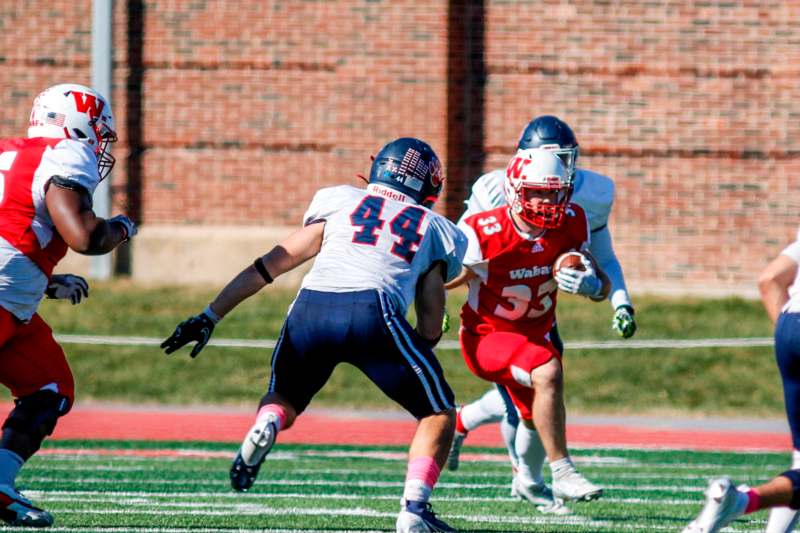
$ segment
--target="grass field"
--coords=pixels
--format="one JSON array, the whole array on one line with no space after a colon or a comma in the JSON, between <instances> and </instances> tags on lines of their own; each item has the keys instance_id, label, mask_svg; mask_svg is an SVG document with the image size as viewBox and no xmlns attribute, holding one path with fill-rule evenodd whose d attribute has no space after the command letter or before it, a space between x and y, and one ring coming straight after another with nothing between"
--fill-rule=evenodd
<instances>
[{"instance_id":1,"label":"grass field","mask_svg":"<svg viewBox=\"0 0 800 533\"><path fill-rule=\"evenodd\" d=\"M568 348L565 358L567 404L572 411L609 413L666 411L712 415L725 414L783 417L783 404L778 373L770 347L610 350L569 349L570 340L620 340L610 331L611 309L607 302L595 304L574 296L559 299L558 320ZM94 400L145 403L250 405L262 394L269 376L270 350L209 347L195 360L190 360L185 350L167 357L156 346L98 346L71 344L65 347L76 377L78 401ZM63 301L45 301L39 310L57 333L100 335L130 335L166 338L180 320L203 309L216 291L173 287L141 287L125 282L92 285L91 297L76 308ZM770 337L772 328L759 302L735 298L710 300L637 296L638 340L731 337ZM295 291L269 287L237 308L216 329L214 338L275 339ZM311 406L389 408L395 406L355 369L342 364ZM469 372L457 350L438 350L440 360L459 401L468 401L483 393L487 385ZM446 339L457 339L458 312L466 293L457 290L450 293L448 305L454 324Z\"/></svg>"},{"instance_id":2,"label":"grass field","mask_svg":"<svg viewBox=\"0 0 800 533\"><path fill-rule=\"evenodd\" d=\"M53 441L27 465L18 481L28 495L56 516L54 531L77 532L124 531L128 532L295 531L322 530L393 531L405 469L404 448L278 445L268 458L251 493L239 494L229 489L227 474L235 444ZM461 531L562 532L678 531L698 512L707 478L726 473L739 482L755 483L783 470L788 458L785 454L758 454L628 450L577 450L573 455L584 474L607 489L604 498L596 502L571 505L574 514L567 516L543 515L509 496L510 471L500 450L478 450L490 455L491 460L463 462L460 471L443 473L433 498L436 512ZM762 513L737 521L729 531L763 531L766 515Z\"/></svg>"}]
</instances>

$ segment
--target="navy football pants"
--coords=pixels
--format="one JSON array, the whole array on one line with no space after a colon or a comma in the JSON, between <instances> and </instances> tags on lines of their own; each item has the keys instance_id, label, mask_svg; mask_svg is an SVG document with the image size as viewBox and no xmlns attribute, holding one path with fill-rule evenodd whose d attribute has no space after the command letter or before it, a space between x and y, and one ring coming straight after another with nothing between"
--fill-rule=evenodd
<instances>
[{"instance_id":1,"label":"navy football pants","mask_svg":"<svg viewBox=\"0 0 800 533\"><path fill-rule=\"evenodd\" d=\"M454 401L453 393L443 376L442 369L429 345L419 336L402 315L398 314L387 296L375 290L335 293L302 289L292 306L273 354L270 392L276 392L286 399L299 414L328 380L337 364L344 362L357 367L385 393L418 419L450 409Z\"/></svg>"},{"instance_id":2,"label":"navy football pants","mask_svg":"<svg viewBox=\"0 0 800 533\"><path fill-rule=\"evenodd\" d=\"M778 319L775 332L775 348L776 358L783 382L784 397L788 421L791 429L794 449L800 450L800 313L782 313Z\"/></svg>"}]
</instances>

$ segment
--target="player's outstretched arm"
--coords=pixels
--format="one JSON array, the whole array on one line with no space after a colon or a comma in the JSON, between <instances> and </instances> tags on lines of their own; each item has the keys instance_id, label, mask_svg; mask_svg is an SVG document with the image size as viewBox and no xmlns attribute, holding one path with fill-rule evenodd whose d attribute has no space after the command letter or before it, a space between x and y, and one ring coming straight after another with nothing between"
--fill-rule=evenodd
<instances>
[{"instance_id":1,"label":"player's outstretched arm","mask_svg":"<svg viewBox=\"0 0 800 533\"><path fill-rule=\"evenodd\" d=\"M66 243L73 251L86 255L101 255L109 252L121 243L134 236L137 230L135 224L127 217L122 214L107 220L96 216L91 207L91 198L86 190L61 187L52 181L50 186L45 194L45 202L50 216L56 229Z\"/></svg>"},{"instance_id":2,"label":"player's outstretched arm","mask_svg":"<svg viewBox=\"0 0 800 533\"><path fill-rule=\"evenodd\" d=\"M624 338L630 338L635 334L637 327L634 315L634 309L628 294L622 267L614 251L610 232L607 226L592 233L591 245L589 249L600 267L609 278L611 286L609 299L614 310L614 315L612 321L612 329Z\"/></svg>"},{"instance_id":3,"label":"player's outstretched arm","mask_svg":"<svg viewBox=\"0 0 800 533\"><path fill-rule=\"evenodd\" d=\"M436 263L425 275L420 278L417 284L415 299L415 308L417 316L417 323L416 330L432 347L437 344L442 335L442 328L445 309L446 292L444 286L444 264Z\"/></svg>"},{"instance_id":4,"label":"player's outstretched arm","mask_svg":"<svg viewBox=\"0 0 800 533\"><path fill-rule=\"evenodd\" d=\"M240 303L260 290L278 276L296 267L316 255L321 247L324 223L308 225L292 234L266 254L255 261L253 265L246 268L229 282L203 312L180 323L171 335L160 345L168 355L190 342L197 342L189 355L193 358L202 350L209 340L216 324L220 320Z\"/></svg>"},{"instance_id":5,"label":"player's outstretched arm","mask_svg":"<svg viewBox=\"0 0 800 533\"><path fill-rule=\"evenodd\" d=\"M772 322L776 322L783 306L789 300L789 294L788 290L794 281L798 270L798 263L789 256L781 254L768 264L759 277L758 284L762 302Z\"/></svg>"}]
</instances>

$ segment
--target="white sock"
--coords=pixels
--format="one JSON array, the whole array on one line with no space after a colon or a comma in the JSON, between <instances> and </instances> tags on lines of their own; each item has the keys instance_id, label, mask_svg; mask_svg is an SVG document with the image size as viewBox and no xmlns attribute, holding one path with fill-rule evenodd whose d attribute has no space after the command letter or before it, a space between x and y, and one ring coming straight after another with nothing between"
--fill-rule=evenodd
<instances>
[{"instance_id":1,"label":"white sock","mask_svg":"<svg viewBox=\"0 0 800 533\"><path fill-rule=\"evenodd\" d=\"M495 422L499 422L505 414L505 403L496 387L493 387L479 399L469 404L463 406L461 410L461 420L466 430L470 431L482 425Z\"/></svg>"},{"instance_id":2,"label":"white sock","mask_svg":"<svg viewBox=\"0 0 800 533\"><path fill-rule=\"evenodd\" d=\"M16 478L20 469L24 463L24 459L16 453L7 449L0 449L0 484L7 485L14 487Z\"/></svg>"},{"instance_id":3,"label":"white sock","mask_svg":"<svg viewBox=\"0 0 800 533\"><path fill-rule=\"evenodd\" d=\"M571 473L577 471L570 457L565 457L555 461L550 462L550 466L553 478L555 479L559 479Z\"/></svg>"},{"instance_id":4,"label":"white sock","mask_svg":"<svg viewBox=\"0 0 800 533\"><path fill-rule=\"evenodd\" d=\"M517 427L509 423L507 416L504 416L500 423L500 428L502 437L507 449L512 465L512 467L517 468L519 464L519 458L516 449Z\"/></svg>"},{"instance_id":5,"label":"white sock","mask_svg":"<svg viewBox=\"0 0 800 533\"><path fill-rule=\"evenodd\" d=\"M798 518L798 511L786 507L771 508L765 533L787 533L793 530ZM791 469L800 469L800 451L793 449Z\"/></svg>"},{"instance_id":6,"label":"white sock","mask_svg":"<svg viewBox=\"0 0 800 533\"><path fill-rule=\"evenodd\" d=\"M410 501L427 502L429 499L433 489L422 480L416 479L409 479L405 482L403 495L404 501Z\"/></svg>"},{"instance_id":7,"label":"white sock","mask_svg":"<svg viewBox=\"0 0 800 533\"><path fill-rule=\"evenodd\" d=\"M539 485L544 483L544 479L542 473L542 468L546 455L540 438L537 431L529 428L521 423L517 428L515 444L517 454L519 458L517 475L523 485L528 486L535 484Z\"/></svg>"}]
</instances>

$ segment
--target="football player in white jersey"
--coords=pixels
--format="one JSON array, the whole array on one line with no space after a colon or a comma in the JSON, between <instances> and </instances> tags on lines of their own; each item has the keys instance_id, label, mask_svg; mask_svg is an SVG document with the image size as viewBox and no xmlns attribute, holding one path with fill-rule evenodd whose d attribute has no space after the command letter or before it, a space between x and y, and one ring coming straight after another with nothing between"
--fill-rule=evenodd
<instances>
[{"instance_id":1,"label":"football player in white jersey","mask_svg":"<svg viewBox=\"0 0 800 533\"><path fill-rule=\"evenodd\" d=\"M233 489L244 492L253 485L260 467L280 431L287 430L329 378L336 364L346 361L363 371L382 391L409 411L420 422L410 448L407 476L396 526L397 532L454 531L432 513L428 500L445 461L454 429L453 394L432 349L440 338L445 298L444 283L459 274L467 243L464 235L450 221L430 210L443 187L440 161L428 144L413 138L400 138L384 146L374 158L366 190L345 185L318 191L304 217L304 226L235 277L200 314L181 323L162 345L168 354L189 342L197 341L191 353L194 358L207 342L217 322L242 301L261 289L276 277L312 258L317 257L290 309L273 354L270 387L260 402L255 422L245 438L229 472ZM417 315L417 327L410 327L404 316L413 299Z\"/></svg>"},{"instance_id":2,"label":"football player in white jersey","mask_svg":"<svg viewBox=\"0 0 800 533\"><path fill-rule=\"evenodd\" d=\"M114 161L107 150L116 137L111 109L105 98L91 88L74 84L61 84L49 88L37 96L32 109L27 138L0 139L0 382L10 389L16 405L3 424L0 445L0 519L11 525L37 527L52 526L53 517L19 494L15 488L16 477L23 464L38 450L43 440L53 432L58 419L70 410L74 400L73 377L63 351L53 337L52 331L36 312L41 298L69 299L75 305L88 295L88 284L80 276L53 274L53 269L69 249L88 255L105 254L136 234L136 226L128 217L121 215L105 220L96 216L92 209L92 194L98 184L111 171Z\"/></svg>"},{"instance_id":3,"label":"football player in white jersey","mask_svg":"<svg viewBox=\"0 0 800 533\"><path fill-rule=\"evenodd\" d=\"M792 531L797 520L797 513L800 508L800 230L795 241L787 247L763 270L758 282L762 302L775 327L774 335L776 359L782 379L787 416L792 435L793 449L791 468L768 482L753 488L745 486L736 487L730 478L724 477L710 481L706 494L705 504L699 515L684 529L682 533L715 533L740 516L764 509L772 509L766 529L766 533L786 533Z\"/></svg>"},{"instance_id":4,"label":"football player in white jersey","mask_svg":"<svg viewBox=\"0 0 800 533\"><path fill-rule=\"evenodd\" d=\"M554 116L544 115L532 120L522 132L518 145L518 150L539 148L555 152L571 172L573 191L570 201L582 207L587 215L591 232L590 251L611 281L610 301L614 310L613 329L624 338L630 338L636 331L633 307L626 287L622 269L613 249L611 235L607 226L614 199L614 183L610 178L589 170L575 167L579 152L578 140L572 130L566 123ZM461 447L469 431L487 423L501 421L501 431L515 471L518 460L514 448L518 416L507 394L501 387L491 389L479 399L460 408L457 417L457 430L447 464L450 470L458 469ZM497 169L481 176L474 184L462 220L474 214L506 204L503 186L505 174L504 169ZM588 273L567 269L558 277L559 289L571 293L587 295L597 286L597 279ZM564 348L555 326L550 336L561 353ZM458 279L447 285L451 289L461 283Z\"/></svg>"}]
</instances>

